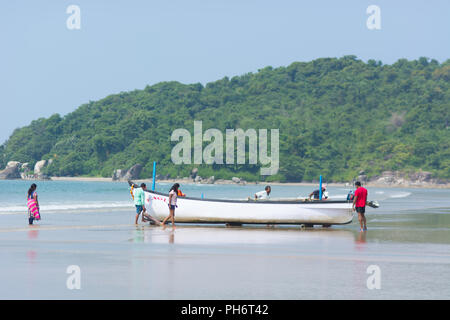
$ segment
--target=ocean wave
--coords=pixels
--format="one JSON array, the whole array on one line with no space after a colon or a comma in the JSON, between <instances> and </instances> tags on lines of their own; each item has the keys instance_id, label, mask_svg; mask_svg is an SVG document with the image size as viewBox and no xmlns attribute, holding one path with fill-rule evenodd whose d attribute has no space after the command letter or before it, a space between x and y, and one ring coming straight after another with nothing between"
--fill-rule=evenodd
<instances>
[{"instance_id":1,"label":"ocean wave","mask_svg":"<svg viewBox=\"0 0 450 320\"><path fill-rule=\"evenodd\" d=\"M399 192L391 194L390 193L389 198L403 198L407 197L411 195L411 192Z\"/></svg>"},{"instance_id":2,"label":"ocean wave","mask_svg":"<svg viewBox=\"0 0 450 320\"><path fill-rule=\"evenodd\" d=\"M89 210L108 209L133 208L133 203L128 201L126 202L91 202L85 203L69 203L47 204L41 205L40 210L43 212L51 212L68 211ZM27 212L27 205L19 205L7 205L0 208L0 215L9 214L17 214Z\"/></svg>"}]
</instances>

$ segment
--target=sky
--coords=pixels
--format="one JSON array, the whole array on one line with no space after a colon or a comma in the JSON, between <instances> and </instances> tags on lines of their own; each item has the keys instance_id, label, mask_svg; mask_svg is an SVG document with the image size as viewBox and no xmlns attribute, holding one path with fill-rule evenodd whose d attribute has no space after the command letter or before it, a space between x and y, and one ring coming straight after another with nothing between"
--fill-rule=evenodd
<instances>
[{"instance_id":1,"label":"sky","mask_svg":"<svg viewBox=\"0 0 450 320\"><path fill-rule=\"evenodd\" d=\"M296 61L310 61L317 58L353 55L364 61L371 59L391 64L403 57L409 60L426 57L442 62L450 58L450 0L341 0L316 0L312 1L290 0L176 0L153 1L121 0L53 0L23 1L2 1L0 5L0 144L6 141L15 129L29 124L32 120L58 113L63 116L85 103L103 98L111 94L138 89L163 81L178 81L182 83L206 83L223 78L257 71L267 66L286 66ZM374 14L366 9L375 4L379 9L379 29L368 29L367 22ZM79 29L68 28L77 21L73 11L66 12L72 4L79 8Z\"/></svg>"}]
</instances>

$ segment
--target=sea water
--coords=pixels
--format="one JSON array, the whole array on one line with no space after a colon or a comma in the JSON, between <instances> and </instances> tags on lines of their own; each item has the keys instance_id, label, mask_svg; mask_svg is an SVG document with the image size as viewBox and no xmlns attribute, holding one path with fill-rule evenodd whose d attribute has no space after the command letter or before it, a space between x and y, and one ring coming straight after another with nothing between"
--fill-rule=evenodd
<instances>
[{"instance_id":1,"label":"sea water","mask_svg":"<svg viewBox=\"0 0 450 320\"><path fill-rule=\"evenodd\" d=\"M394 188L368 188L370 200L376 200L381 204L379 209L366 208L368 231L360 233L356 215L351 224L326 228L301 229L295 226L280 226L273 228L262 226L227 227L223 225L178 225L176 229L155 227L147 224L134 225L135 212L127 183L113 182L39 181L37 190L43 219L32 226L27 225L26 204L26 193L32 181L0 181L0 299L450 299L450 189ZM244 199L264 189L264 185L211 185L185 184L180 187L188 196L209 198ZM306 197L316 187L302 186L272 185L271 198ZM331 199L345 199L350 188L328 186ZM79 288L70 287L72 265L80 269ZM167 192L172 184L162 183L156 185L156 191Z\"/></svg>"}]
</instances>

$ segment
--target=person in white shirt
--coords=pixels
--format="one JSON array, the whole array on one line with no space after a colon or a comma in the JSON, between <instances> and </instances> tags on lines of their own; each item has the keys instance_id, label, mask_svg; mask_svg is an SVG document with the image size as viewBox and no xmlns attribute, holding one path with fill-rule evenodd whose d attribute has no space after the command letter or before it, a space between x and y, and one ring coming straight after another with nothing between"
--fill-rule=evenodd
<instances>
[{"instance_id":1,"label":"person in white shirt","mask_svg":"<svg viewBox=\"0 0 450 320\"><path fill-rule=\"evenodd\" d=\"M169 205L169 216L166 217L160 225L164 226L166 222L170 217L172 224L173 228L175 225L174 223L175 209L177 206L177 202L178 190L180 186L177 182L171 188L169 192L168 207Z\"/></svg>"},{"instance_id":2,"label":"person in white shirt","mask_svg":"<svg viewBox=\"0 0 450 320\"><path fill-rule=\"evenodd\" d=\"M255 200L266 200L270 198L271 187L270 186L266 186L264 191L262 191L255 193Z\"/></svg>"}]
</instances>

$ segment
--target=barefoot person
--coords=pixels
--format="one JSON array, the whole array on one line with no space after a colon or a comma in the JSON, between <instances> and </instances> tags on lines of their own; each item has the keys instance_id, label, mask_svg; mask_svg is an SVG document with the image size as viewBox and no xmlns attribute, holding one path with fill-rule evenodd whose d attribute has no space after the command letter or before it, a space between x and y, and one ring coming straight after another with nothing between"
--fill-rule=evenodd
<instances>
[{"instance_id":1,"label":"barefoot person","mask_svg":"<svg viewBox=\"0 0 450 320\"><path fill-rule=\"evenodd\" d=\"M179 190L180 185L177 183L175 183L171 188L169 194L169 205L168 203L169 209L169 216L168 216L163 220L162 225L164 226L167 220L170 218L172 223L172 226L174 226L174 223L175 209L177 206L178 188Z\"/></svg>"},{"instance_id":2,"label":"barefoot person","mask_svg":"<svg viewBox=\"0 0 450 320\"><path fill-rule=\"evenodd\" d=\"M144 208L145 203L145 199L144 188L147 186L143 183L142 183L140 188L136 188L135 187L133 196L136 209L135 224L137 225L138 223L138 219L140 214L145 211L145 206Z\"/></svg>"},{"instance_id":3,"label":"barefoot person","mask_svg":"<svg viewBox=\"0 0 450 320\"><path fill-rule=\"evenodd\" d=\"M28 217L29 225L32 225L34 220L40 220L40 216L38 198L36 190L37 186L33 183L28 190L27 199Z\"/></svg>"},{"instance_id":4,"label":"barefoot person","mask_svg":"<svg viewBox=\"0 0 450 320\"><path fill-rule=\"evenodd\" d=\"M367 200L368 191L363 187L362 187L360 182L358 181L355 183L356 189L353 200L353 211L356 211L358 214L358 219L360 223L360 232L365 231L367 230L365 213L365 208Z\"/></svg>"}]
</instances>

